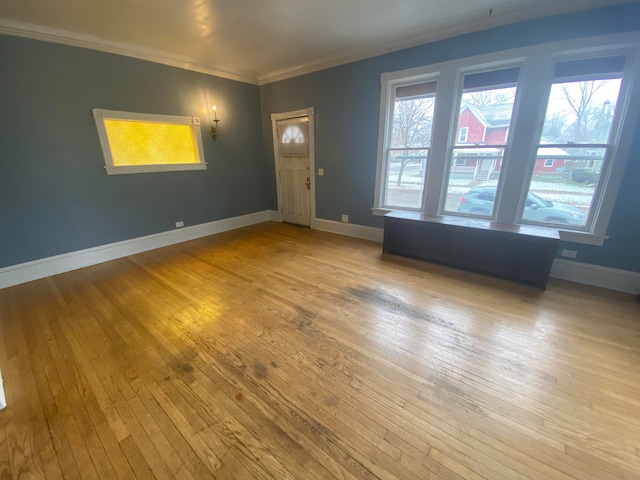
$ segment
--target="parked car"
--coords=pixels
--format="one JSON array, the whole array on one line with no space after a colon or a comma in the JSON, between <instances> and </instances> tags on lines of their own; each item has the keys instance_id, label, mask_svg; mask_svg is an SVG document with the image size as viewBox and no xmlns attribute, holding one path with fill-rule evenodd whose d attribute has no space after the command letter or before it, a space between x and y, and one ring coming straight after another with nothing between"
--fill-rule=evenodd
<instances>
[{"instance_id":1,"label":"parked car","mask_svg":"<svg viewBox=\"0 0 640 480\"><path fill-rule=\"evenodd\" d=\"M577 225L585 225L586 218L583 212L577 208L573 206L559 202L553 202L546 200L534 193L529 192L526 201L523 217L523 219L538 222L542 222ZM493 210L496 193L496 186L487 186L485 187L477 187L470 190L461 197L458 209L459 212L489 216L493 214Z\"/></svg>"}]
</instances>

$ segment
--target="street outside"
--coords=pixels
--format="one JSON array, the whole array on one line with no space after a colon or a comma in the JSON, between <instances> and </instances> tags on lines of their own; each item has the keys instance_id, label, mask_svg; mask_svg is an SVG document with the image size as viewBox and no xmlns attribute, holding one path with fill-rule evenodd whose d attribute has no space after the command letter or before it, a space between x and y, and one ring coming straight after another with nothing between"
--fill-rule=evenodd
<instances>
[{"instance_id":1,"label":"street outside","mask_svg":"<svg viewBox=\"0 0 640 480\"><path fill-rule=\"evenodd\" d=\"M558 202L575 206L587 214L590 206L595 187L579 185L568 183L547 181L544 175L538 175L531 183L532 191L546 200ZM397 175L391 175L388 182L386 204L401 207L419 208L423 181L421 175L413 175L409 174L403 175L401 184L397 186ZM497 186L497 180L488 180L482 181L463 178L452 178L449 183L444 210L453 212L457 211L462 195L472 188L480 186Z\"/></svg>"}]
</instances>

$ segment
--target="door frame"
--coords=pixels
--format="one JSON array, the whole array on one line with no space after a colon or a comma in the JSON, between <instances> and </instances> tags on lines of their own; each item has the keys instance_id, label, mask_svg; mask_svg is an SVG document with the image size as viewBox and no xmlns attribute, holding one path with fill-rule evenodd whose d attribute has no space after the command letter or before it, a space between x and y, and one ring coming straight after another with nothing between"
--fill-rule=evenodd
<instances>
[{"instance_id":1,"label":"door frame","mask_svg":"<svg viewBox=\"0 0 640 480\"><path fill-rule=\"evenodd\" d=\"M305 109L287 112L271 114L272 130L272 135L274 151L274 161L277 191L278 215L278 221L282 222L283 202L284 197L282 187L280 163L279 140L277 130L277 122L283 120L289 120L302 117L308 117L309 121L308 127L309 161L310 193L310 228L316 229L316 205L315 182L315 114L314 107L310 107Z\"/></svg>"}]
</instances>

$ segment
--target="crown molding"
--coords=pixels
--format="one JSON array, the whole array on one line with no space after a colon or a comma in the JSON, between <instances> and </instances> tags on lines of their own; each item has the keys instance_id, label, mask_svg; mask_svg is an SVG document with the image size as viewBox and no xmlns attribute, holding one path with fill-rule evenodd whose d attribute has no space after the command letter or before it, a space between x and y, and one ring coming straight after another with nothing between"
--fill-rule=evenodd
<instances>
[{"instance_id":1,"label":"crown molding","mask_svg":"<svg viewBox=\"0 0 640 480\"><path fill-rule=\"evenodd\" d=\"M255 72L240 71L213 66L202 65L192 58L177 55L162 51L104 39L97 37L39 25L0 18L0 34L16 36L115 54L152 62L227 79L255 85L263 85L370 58L456 36L527 20L628 2L628 0L543 0L514 8L496 9L492 16L484 14L471 17L460 17L446 24L418 32L412 35L404 35L369 48L342 49L338 54L260 75Z\"/></svg>"},{"instance_id":2,"label":"crown molding","mask_svg":"<svg viewBox=\"0 0 640 480\"><path fill-rule=\"evenodd\" d=\"M623 3L629 0L569 0L561 2L554 0L547 0L515 8L497 9L491 16L483 14L479 16L460 18L443 25L425 30L412 35L404 35L393 40L382 43L368 49L352 49L346 53L343 49L339 56L333 55L322 60L309 62L293 67L278 70L258 76L258 85L264 85L370 58L406 49L461 35L528 20L577 11Z\"/></svg>"},{"instance_id":3,"label":"crown molding","mask_svg":"<svg viewBox=\"0 0 640 480\"><path fill-rule=\"evenodd\" d=\"M161 51L108 40L89 35L76 33L64 30L16 21L0 19L0 34L10 35L88 49L144 60L186 70L250 84L258 85L257 76L244 72L235 72L202 65L190 58L176 55Z\"/></svg>"}]
</instances>

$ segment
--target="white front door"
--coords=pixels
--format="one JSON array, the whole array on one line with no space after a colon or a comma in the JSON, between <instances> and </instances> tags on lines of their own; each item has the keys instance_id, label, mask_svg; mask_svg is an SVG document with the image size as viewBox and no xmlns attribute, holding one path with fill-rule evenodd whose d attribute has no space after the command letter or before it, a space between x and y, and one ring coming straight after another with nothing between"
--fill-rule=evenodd
<instances>
[{"instance_id":1,"label":"white front door","mask_svg":"<svg viewBox=\"0 0 640 480\"><path fill-rule=\"evenodd\" d=\"M311 222L311 180L309 146L309 117L304 117L277 121L278 155L277 163L280 188L280 204L283 221L308 226Z\"/></svg>"}]
</instances>

